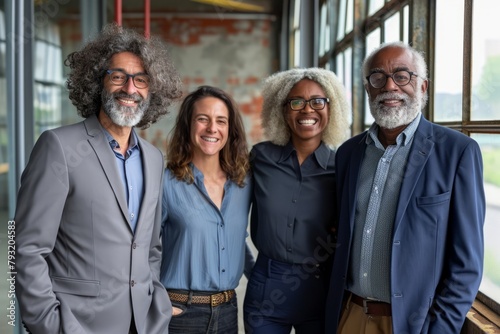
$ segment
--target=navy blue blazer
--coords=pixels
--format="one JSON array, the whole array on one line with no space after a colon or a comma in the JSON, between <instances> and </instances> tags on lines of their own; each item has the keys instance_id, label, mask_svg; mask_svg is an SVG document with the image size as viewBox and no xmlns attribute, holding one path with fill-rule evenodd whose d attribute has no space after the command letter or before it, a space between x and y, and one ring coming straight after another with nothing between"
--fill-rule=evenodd
<instances>
[{"instance_id":1,"label":"navy blue blazer","mask_svg":"<svg viewBox=\"0 0 500 334\"><path fill-rule=\"evenodd\" d=\"M403 177L397 208L392 237L391 276L391 299L393 332L399 334L412 333L459 333L467 313L476 295L481 281L483 266L483 227L485 215L482 157L478 144L472 139L457 131L431 123L422 117L414 138L405 170L393 177ZM326 333L336 333L341 311L346 284L356 204L358 175L365 151L367 131L346 141L337 151L336 162L338 221L338 241L332 273L326 311Z\"/></svg>"}]
</instances>

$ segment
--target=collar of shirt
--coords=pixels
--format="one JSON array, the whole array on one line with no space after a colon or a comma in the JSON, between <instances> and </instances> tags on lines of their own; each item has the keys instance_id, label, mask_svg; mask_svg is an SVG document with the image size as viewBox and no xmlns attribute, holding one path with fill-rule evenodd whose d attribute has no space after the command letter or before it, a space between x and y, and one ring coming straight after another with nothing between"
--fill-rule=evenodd
<instances>
[{"instance_id":1,"label":"collar of shirt","mask_svg":"<svg viewBox=\"0 0 500 334\"><path fill-rule=\"evenodd\" d=\"M129 146L127 150L127 155L130 156L132 151L137 150L141 151L140 150L140 148L138 144L138 139L134 129L132 129L131 134L129 141ZM115 154L119 152L114 150L120 147L118 143L108 131L103 127L102 128L104 133L109 144L111 148Z\"/></svg>"},{"instance_id":2,"label":"collar of shirt","mask_svg":"<svg viewBox=\"0 0 500 334\"><path fill-rule=\"evenodd\" d=\"M421 113L419 113L411 123L397 136L396 141L397 146L405 146L410 143L418 127L421 117ZM385 150L378 138L379 125L374 122L371 126L368 131L368 135L366 138L366 145L374 145L378 148Z\"/></svg>"},{"instance_id":3,"label":"collar of shirt","mask_svg":"<svg viewBox=\"0 0 500 334\"><path fill-rule=\"evenodd\" d=\"M325 170L327 169L328 165L328 161L331 153L331 149L326 146L323 141L322 141L317 149L313 152L312 156L314 156L318 164ZM293 145L291 140L283 147L281 156L278 162L279 164L287 160L291 157L292 152L296 151Z\"/></svg>"},{"instance_id":4,"label":"collar of shirt","mask_svg":"<svg viewBox=\"0 0 500 334\"><path fill-rule=\"evenodd\" d=\"M199 170L197 168L191 161L189 164L190 168L191 167L193 174L194 179L194 183L198 186L202 185L204 181L204 177L203 173ZM226 187L227 186L223 187L226 188Z\"/></svg>"}]
</instances>

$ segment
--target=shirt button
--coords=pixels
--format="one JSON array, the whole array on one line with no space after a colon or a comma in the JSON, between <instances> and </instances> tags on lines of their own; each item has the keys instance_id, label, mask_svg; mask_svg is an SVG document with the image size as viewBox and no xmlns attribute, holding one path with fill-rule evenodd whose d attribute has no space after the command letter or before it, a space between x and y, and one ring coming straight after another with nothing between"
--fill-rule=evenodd
<instances>
[{"instance_id":1,"label":"shirt button","mask_svg":"<svg viewBox=\"0 0 500 334\"><path fill-rule=\"evenodd\" d=\"M222 247L222 250L225 250L225 247Z\"/></svg>"},{"instance_id":2,"label":"shirt button","mask_svg":"<svg viewBox=\"0 0 500 334\"><path fill-rule=\"evenodd\" d=\"M288 248L287 251L290 252L293 250L290 248Z\"/></svg>"},{"instance_id":3,"label":"shirt button","mask_svg":"<svg viewBox=\"0 0 500 334\"><path fill-rule=\"evenodd\" d=\"M135 283L134 279L133 281L132 279L130 283L131 287L134 287Z\"/></svg>"},{"instance_id":4,"label":"shirt button","mask_svg":"<svg viewBox=\"0 0 500 334\"><path fill-rule=\"evenodd\" d=\"M290 223L289 222L288 227L292 227L292 224Z\"/></svg>"},{"instance_id":5,"label":"shirt button","mask_svg":"<svg viewBox=\"0 0 500 334\"><path fill-rule=\"evenodd\" d=\"M133 249L136 249L137 248L137 244L135 243L133 243L132 246Z\"/></svg>"},{"instance_id":6,"label":"shirt button","mask_svg":"<svg viewBox=\"0 0 500 334\"><path fill-rule=\"evenodd\" d=\"M295 199L293 199L292 202L295 203L298 201Z\"/></svg>"},{"instance_id":7,"label":"shirt button","mask_svg":"<svg viewBox=\"0 0 500 334\"><path fill-rule=\"evenodd\" d=\"M135 214L134 216L134 213L131 213L130 217L131 215L131 218L134 218Z\"/></svg>"},{"instance_id":8,"label":"shirt button","mask_svg":"<svg viewBox=\"0 0 500 334\"><path fill-rule=\"evenodd\" d=\"M225 269L222 269L223 274L225 271Z\"/></svg>"}]
</instances>

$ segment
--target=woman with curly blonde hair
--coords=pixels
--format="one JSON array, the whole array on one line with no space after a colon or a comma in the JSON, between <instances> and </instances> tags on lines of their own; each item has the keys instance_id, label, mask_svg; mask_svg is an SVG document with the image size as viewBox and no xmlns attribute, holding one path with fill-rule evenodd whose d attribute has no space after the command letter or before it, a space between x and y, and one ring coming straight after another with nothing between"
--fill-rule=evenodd
<instances>
[{"instance_id":1,"label":"woman with curly blonde hair","mask_svg":"<svg viewBox=\"0 0 500 334\"><path fill-rule=\"evenodd\" d=\"M246 331L253 334L270 333L290 333L293 326L297 334L323 333L326 287L329 281L328 270L334 250L335 190L335 149L347 138L350 112L343 86L332 71L316 68L286 70L270 76L263 84L263 98L262 124L266 137L270 140L255 145L249 155L254 184L254 191L251 218L251 236L259 254L248 284L244 304L244 317Z\"/></svg>"},{"instance_id":2,"label":"woman with curly blonde hair","mask_svg":"<svg viewBox=\"0 0 500 334\"><path fill-rule=\"evenodd\" d=\"M173 314L168 333L237 333L237 303L235 291L244 270L248 217L252 190L249 175L248 149L242 120L235 103L227 93L215 87L202 86L184 98L171 137L167 154L167 167L164 177L162 229L163 253L161 272L161 281L167 290L173 306Z\"/></svg>"}]
</instances>

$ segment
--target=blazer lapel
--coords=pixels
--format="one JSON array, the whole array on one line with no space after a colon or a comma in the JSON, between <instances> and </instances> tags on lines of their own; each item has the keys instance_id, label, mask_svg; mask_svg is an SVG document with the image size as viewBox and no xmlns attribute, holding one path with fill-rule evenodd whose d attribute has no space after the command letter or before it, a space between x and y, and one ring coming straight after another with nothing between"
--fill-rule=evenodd
<instances>
[{"instance_id":1,"label":"blazer lapel","mask_svg":"<svg viewBox=\"0 0 500 334\"><path fill-rule=\"evenodd\" d=\"M147 214L147 210L151 209L144 206L144 203L150 203L150 198L153 196L157 196L160 188L161 176L161 172L164 166L158 167L158 160L155 158L158 153L157 148L150 145L146 145L146 141L138 135L137 136L139 145L141 152L143 170L144 186L144 192L140 210L139 217L136 228L136 235L140 230L139 224L143 221L142 216Z\"/></svg>"},{"instance_id":2,"label":"blazer lapel","mask_svg":"<svg viewBox=\"0 0 500 334\"><path fill-rule=\"evenodd\" d=\"M359 173L364 155L366 147L366 141L367 131L363 137L362 135L357 147L356 145L350 158L350 164L349 162L350 169L348 173L349 178L348 183L348 190L349 216L351 217L350 222L351 232L354 227L354 221L356 205L357 191L357 186Z\"/></svg>"},{"instance_id":3,"label":"blazer lapel","mask_svg":"<svg viewBox=\"0 0 500 334\"><path fill-rule=\"evenodd\" d=\"M88 141L95 152L103 170L114 193L116 199L123 214L123 218L127 221L129 229L131 230L126 199L125 189L119 175L116 164L115 157L104 134L96 116L95 115L84 120L84 124L87 130L89 136Z\"/></svg>"},{"instance_id":4,"label":"blazer lapel","mask_svg":"<svg viewBox=\"0 0 500 334\"><path fill-rule=\"evenodd\" d=\"M405 171L402 182L393 231L393 236L396 231L403 217L416 185L421 174L432 152L434 146L433 133L431 123L422 116L421 120L414 137L412 146L409 153Z\"/></svg>"}]
</instances>

